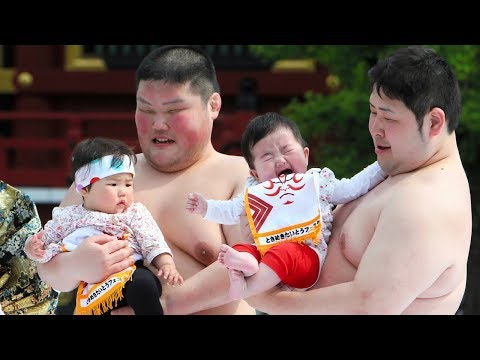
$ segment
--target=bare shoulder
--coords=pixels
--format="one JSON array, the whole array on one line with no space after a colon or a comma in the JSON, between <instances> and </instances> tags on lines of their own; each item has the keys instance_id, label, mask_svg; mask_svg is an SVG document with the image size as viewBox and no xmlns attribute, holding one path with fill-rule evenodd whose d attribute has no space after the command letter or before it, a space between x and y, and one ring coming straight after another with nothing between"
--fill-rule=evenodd
<instances>
[{"instance_id":1,"label":"bare shoulder","mask_svg":"<svg viewBox=\"0 0 480 360\"><path fill-rule=\"evenodd\" d=\"M389 201L385 204L385 211L398 217L402 214L410 218L410 224L423 224L422 228L427 228L429 224L448 233L455 232L468 233L468 229L471 225L471 204L469 187L464 171L458 167L437 166L410 174L401 175L392 188Z\"/></svg>"},{"instance_id":2,"label":"bare shoulder","mask_svg":"<svg viewBox=\"0 0 480 360\"><path fill-rule=\"evenodd\" d=\"M240 156L221 154L223 153L217 153L210 165L213 166L216 173L221 174L222 178L235 178L239 179L243 185L249 174L249 169L247 164L244 158Z\"/></svg>"},{"instance_id":3,"label":"bare shoulder","mask_svg":"<svg viewBox=\"0 0 480 360\"><path fill-rule=\"evenodd\" d=\"M216 174L216 180L222 182L224 185L229 184L230 189L228 198L242 191L245 185L246 180L249 175L249 168L244 158L240 156L222 154L218 152L211 162L212 172Z\"/></svg>"},{"instance_id":4,"label":"bare shoulder","mask_svg":"<svg viewBox=\"0 0 480 360\"><path fill-rule=\"evenodd\" d=\"M386 204L386 208L390 208L405 207L410 209L409 213L414 213L421 212L427 209L437 209L434 211L440 211L443 207L437 207L444 201L441 194L444 193L444 187L441 183L430 181L422 176L410 175L408 176L403 176L403 178L396 182L392 189L389 200Z\"/></svg>"},{"instance_id":5,"label":"bare shoulder","mask_svg":"<svg viewBox=\"0 0 480 360\"><path fill-rule=\"evenodd\" d=\"M470 202L469 195L470 194L468 180L461 164L452 161L433 165L427 168L405 175L401 175L394 192L394 200L401 201L412 201L415 203L442 204L448 203L452 207L463 206L466 202Z\"/></svg>"},{"instance_id":6,"label":"bare shoulder","mask_svg":"<svg viewBox=\"0 0 480 360\"><path fill-rule=\"evenodd\" d=\"M218 160L225 166L233 166L238 168L241 170L245 170L245 168L248 172L248 166L245 160L242 156L230 155L219 153L218 154Z\"/></svg>"}]
</instances>

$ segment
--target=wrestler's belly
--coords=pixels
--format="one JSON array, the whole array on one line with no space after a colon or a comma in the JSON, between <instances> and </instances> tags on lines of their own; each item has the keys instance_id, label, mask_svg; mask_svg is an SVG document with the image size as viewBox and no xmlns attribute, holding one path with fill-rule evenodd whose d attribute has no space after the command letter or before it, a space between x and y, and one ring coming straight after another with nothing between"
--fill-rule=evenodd
<instances>
[{"instance_id":1,"label":"wrestler's belly","mask_svg":"<svg viewBox=\"0 0 480 360\"><path fill-rule=\"evenodd\" d=\"M404 310L402 314L455 314L459 307L464 293L466 284L465 280L459 280L459 276L455 276L445 273L428 289L425 291ZM357 269L344 255L339 245L338 247L336 242L331 242L326 260L321 272L319 280L314 288L331 286L337 284L351 281L354 279Z\"/></svg>"}]
</instances>

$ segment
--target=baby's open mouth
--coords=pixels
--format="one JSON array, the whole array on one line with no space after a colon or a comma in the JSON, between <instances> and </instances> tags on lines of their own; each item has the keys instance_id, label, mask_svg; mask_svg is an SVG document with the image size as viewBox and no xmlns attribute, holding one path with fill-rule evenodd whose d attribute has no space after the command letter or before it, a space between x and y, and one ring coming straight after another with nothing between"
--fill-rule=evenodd
<instances>
[{"instance_id":1,"label":"baby's open mouth","mask_svg":"<svg viewBox=\"0 0 480 360\"><path fill-rule=\"evenodd\" d=\"M283 170L280 174L279 172L278 176L283 175L287 175L292 173L294 172L290 169L287 169Z\"/></svg>"}]
</instances>

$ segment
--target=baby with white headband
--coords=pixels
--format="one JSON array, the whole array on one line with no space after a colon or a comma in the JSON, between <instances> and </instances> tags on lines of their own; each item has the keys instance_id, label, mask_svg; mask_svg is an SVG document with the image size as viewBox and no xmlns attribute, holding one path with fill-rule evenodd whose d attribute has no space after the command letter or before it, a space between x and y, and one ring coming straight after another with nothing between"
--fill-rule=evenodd
<instances>
[{"instance_id":1,"label":"baby with white headband","mask_svg":"<svg viewBox=\"0 0 480 360\"><path fill-rule=\"evenodd\" d=\"M95 315L108 314L115 308L129 305L135 310L135 314L162 315L163 311L159 299L163 289L157 277L162 277L172 286L183 284L183 278L178 272L174 263L172 254L157 223L143 204L134 201L133 186L136 158L134 151L121 141L99 137L82 141L74 148L72 156L72 170L74 174L76 189L83 197L83 204L64 207L54 207L52 214L52 219L45 224L43 237L33 236L26 241L25 252L30 259L43 263L49 261L54 256L65 251L73 251L84 240L90 236L104 233L128 240L134 251L133 257L136 262L130 268L110 276L100 283L90 284L81 281L78 288L75 314ZM155 275L143 264L144 260L156 269Z\"/></svg>"}]
</instances>

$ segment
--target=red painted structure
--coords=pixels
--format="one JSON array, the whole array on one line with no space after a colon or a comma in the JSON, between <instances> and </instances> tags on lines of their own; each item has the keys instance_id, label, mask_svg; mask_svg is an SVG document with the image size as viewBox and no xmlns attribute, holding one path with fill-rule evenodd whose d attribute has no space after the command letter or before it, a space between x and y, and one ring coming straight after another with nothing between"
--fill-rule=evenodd
<instances>
[{"instance_id":1,"label":"red painted structure","mask_svg":"<svg viewBox=\"0 0 480 360\"><path fill-rule=\"evenodd\" d=\"M54 186L67 187L70 183L70 153L74 144L85 137L104 136L120 138L138 149L134 120L135 102L135 92L134 69L116 69L100 71L65 70L65 45L17 45L11 47L13 69L12 80L13 90L11 94L1 95L8 105L0 105L0 178L14 186L50 187ZM214 123L212 142L217 151L240 155L239 141L245 125L256 114L268 111L278 111L294 97L301 98L306 91L327 92L325 81L328 72L320 66L316 72L273 72L268 69L216 70L222 94L222 113ZM241 84L246 79L252 79L256 83L255 94L255 109L244 110L238 107ZM44 210L42 204L37 205L42 213L42 222L50 219L51 203ZM28 74L31 81L22 81L22 75Z\"/></svg>"}]
</instances>

